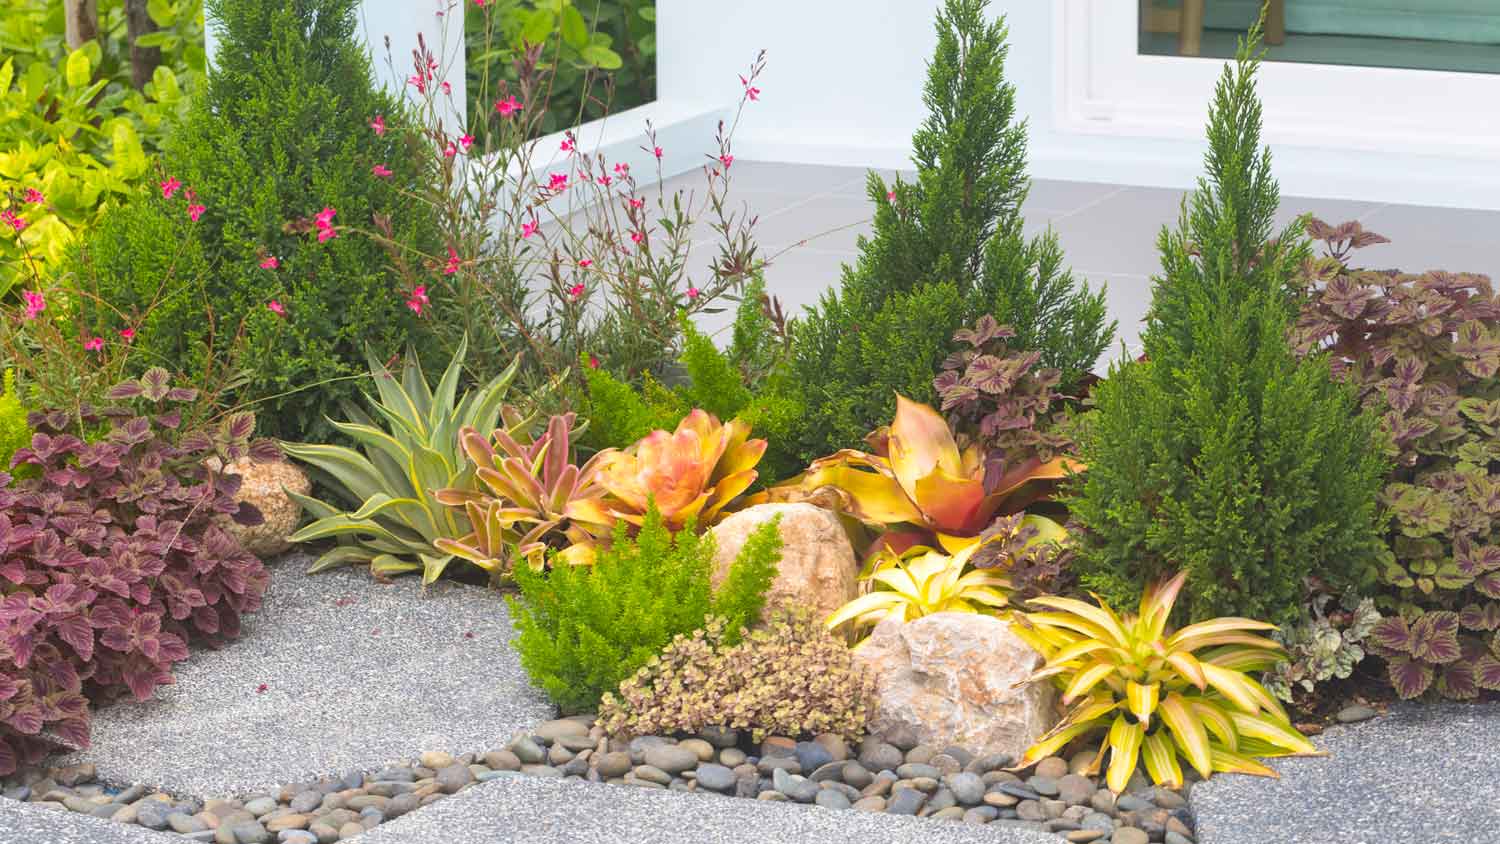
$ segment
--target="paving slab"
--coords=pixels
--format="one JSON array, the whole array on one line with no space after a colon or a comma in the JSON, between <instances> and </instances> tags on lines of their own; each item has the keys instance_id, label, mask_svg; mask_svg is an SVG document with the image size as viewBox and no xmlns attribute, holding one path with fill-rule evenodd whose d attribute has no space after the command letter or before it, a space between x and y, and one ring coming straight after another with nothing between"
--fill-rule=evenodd
<instances>
[{"instance_id":1,"label":"paving slab","mask_svg":"<svg viewBox=\"0 0 1500 844\"><path fill-rule=\"evenodd\" d=\"M358 839L359 844L500 844L515 842L530 844L705 844L755 842L759 844L905 844L1059 844L1061 837L993 824L983 826L846 810L834 811L812 806L562 780L518 777L489 781L378 827Z\"/></svg>"},{"instance_id":2,"label":"paving slab","mask_svg":"<svg viewBox=\"0 0 1500 844\"><path fill-rule=\"evenodd\" d=\"M501 747L517 731L554 716L554 708L528 682L509 641L514 632L504 599L491 590L441 581L423 591L414 577L379 585L364 570L344 569L308 576L306 556L291 556L272 563L272 582L262 611L246 619L241 638L220 650L201 650L176 668L176 684L159 688L154 699L143 703L124 701L100 708L93 717L92 748L67 757L61 763L92 762L107 783L137 783L199 798L239 796L328 774L372 770L430 749L458 753Z\"/></svg>"},{"instance_id":3,"label":"paving slab","mask_svg":"<svg viewBox=\"0 0 1500 844\"><path fill-rule=\"evenodd\" d=\"M1193 788L1191 800L1201 844L1304 844L1309 841L1366 844L1500 841L1500 753L1495 752L1500 730L1500 704L1399 704L1387 715L1368 722L1331 728L1314 740L1329 756L1275 760L1270 764L1282 775L1279 780L1241 776L1218 776Z\"/></svg>"},{"instance_id":4,"label":"paving slab","mask_svg":"<svg viewBox=\"0 0 1500 844\"><path fill-rule=\"evenodd\" d=\"M185 840L182 836L152 831L139 826L119 824L85 815L0 798L0 841L9 844L184 844Z\"/></svg>"}]
</instances>

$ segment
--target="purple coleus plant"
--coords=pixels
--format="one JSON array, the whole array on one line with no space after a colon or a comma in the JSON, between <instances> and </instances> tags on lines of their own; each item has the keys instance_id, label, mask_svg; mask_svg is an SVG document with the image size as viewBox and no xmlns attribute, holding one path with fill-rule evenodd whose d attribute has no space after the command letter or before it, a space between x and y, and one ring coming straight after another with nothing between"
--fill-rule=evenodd
<instances>
[{"instance_id":1,"label":"purple coleus plant","mask_svg":"<svg viewBox=\"0 0 1500 844\"><path fill-rule=\"evenodd\" d=\"M1375 653L1384 658L1391 683L1401 697L1411 698L1434 692L1453 699L1475 699L1483 690L1500 691L1500 432L1500 299L1484 275L1433 271L1419 275L1351 269L1346 259L1355 250L1387 240L1353 222L1334 227L1312 218L1307 232L1327 246L1327 256L1310 262L1303 280L1305 298L1292 340L1300 353L1328 352L1335 375L1355 385L1366 407L1380 415L1384 444L1394 465L1381 498L1392 520L1382 577L1387 591L1377 602L1387 615L1369 635Z\"/></svg>"},{"instance_id":2,"label":"purple coleus plant","mask_svg":"<svg viewBox=\"0 0 1500 844\"><path fill-rule=\"evenodd\" d=\"M109 407L31 414L32 445L17 451L12 465L37 466L38 476L19 482L0 472L0 776L37 759L47 750L46 732L79 747L89 744L89 703L128 693L143 701L157 686L173 682L171 667L187 657L189 642L215 643L238 634L242 614L258 609L269 578L262 563L223 528L225 518L258 525L261 513L234 500L241 478L209 469L266 449L248 443L255 423L251 413L232 414L210 429L182 432L178 405L196 400L196 390L171 387L165 370L154 369L111 390Z\"/></svg>"}]
</instances>

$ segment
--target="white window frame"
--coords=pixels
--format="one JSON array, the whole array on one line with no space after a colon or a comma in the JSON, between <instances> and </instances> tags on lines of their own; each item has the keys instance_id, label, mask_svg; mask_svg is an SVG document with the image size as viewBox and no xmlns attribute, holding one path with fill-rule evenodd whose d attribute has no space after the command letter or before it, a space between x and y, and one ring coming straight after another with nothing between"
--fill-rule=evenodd
<instances>
[{"instance_id":1,"label":"white window frame","mask_svg":"<svg viewBox=\"0 0 1500 844\"><path fill-rule=\"evenodd\" d=\"M1282 62L1265 62L1258 77L1267 143L1470 159L1485 166L1500 161L1500 75ZM1225 63L1219 60L1137 54L1139 4L1133 0L1056 0L1054 7L1054 117L1060 131L1083 134L1165 138L1201 138L1213 89Z\"/></svg>"}]
</instances>

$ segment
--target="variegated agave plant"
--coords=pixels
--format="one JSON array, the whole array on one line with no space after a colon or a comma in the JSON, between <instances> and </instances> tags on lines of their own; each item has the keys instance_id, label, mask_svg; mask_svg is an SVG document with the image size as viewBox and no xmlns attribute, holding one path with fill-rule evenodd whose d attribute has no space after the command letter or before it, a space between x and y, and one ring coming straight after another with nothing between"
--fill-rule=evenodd
<instances>
[{"instance_id":1,"label":"variegated agave plant","mask_svg":"<svg viewBox=\"0 0 1500 844\"><path fill-rule=\"evenodd\" d=\"M1276 773L1253 757L1318 753L1315 747L1292 726L1280 702L1246 672L1265 670L1285 658L1280 644L1251 632L1275 630L1275 625L1243 618L1216 618L1169 633L1167 619L1186 578L1185 572L1145 592L1138 615L1118 615L1101 600L1097 606L1079 600L1047 596L1029 601L1050 611L1013 614L1019 622L1011 628L1048 659L1026 682L1054 681L1070 708L1058 725L1028 750L1019 764L1022 768L1055 753L1075 739L1099 731L1105 735L1088 773L1098 773L1108 755L1107 785L1116 794L1123 791L1141 759L1153 781L1175 789L1183 784L1179 755L1205 778L1216 772L1233 772L1275 777Z\"/></svg>"},{"instance_id":2,"label":"variegated agave plant","mask_svg":"<svg viewBox=\"0 0 1500 844\"><path fill-rule=\"evenodd\" d=\"M328 444L283 443L284 452L311 467L323 487L340 493L347 506L292 494L315 519L289 538L296 543L336 537L339 544L323 553L310 568L311 573L348 564L368 565L373 573L383 577L421 570L424 584L435 581L457 555L436 545L439 540L458 540L474 531L464 510L446 506L437 499L438 490L474 487L474 468L459 446L459 430L467 428L490 430L498 425L507 389L518 368L515 363L486 384L458 397L457 388L467 343L462 342L435 389L430 387L415 355L409 353L398 377L376 358L368 356L377 397L366 396L370 413L348 405L349 422L332 422L333 426L359 444L360 450ZM525 420L512 413L505 423L513 429L523 428Z\"/></svg>"}]
</instances>

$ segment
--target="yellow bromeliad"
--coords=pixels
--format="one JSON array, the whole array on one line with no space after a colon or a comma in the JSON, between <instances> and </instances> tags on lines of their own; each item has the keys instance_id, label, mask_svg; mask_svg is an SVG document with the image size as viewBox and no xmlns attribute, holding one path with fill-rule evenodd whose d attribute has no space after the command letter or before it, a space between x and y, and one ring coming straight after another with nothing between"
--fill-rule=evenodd
<instances>
[{"instance_id":1,"label":"yellow bromeliad","mask_svg":"<svg viewBox=\"0 0 1500 844\"><path fill-rule=\"evenodd\" d=\"M1145 591L1138 615L1118 615L1095 595L1098 606L1076 599L1043 596L1029 602L1052 611L1015 614L1013 629L1048 659L1026 682L1053 680L1063 692L1063 704L1072 706L1059 724L1028 750L1019 764L1022 768L1055 753L1077 737L1104 730L1104 739L1088 773L1098 773L1108 754L1107 785L1114 793L1122 792L1140 760L1156 783L1175 788L1183 784L1179 755L1205 778L1218 771L1276 777L1276 773L1252 757L1318 753L1314 745L1292 726L1280 702L1246 672L1265 670L1285 658L1281 645L1250 631L1276 630L1275 625L1243 618L1217 618L1168 633L1167 619L1186 577L1184 573Z\"/></svg>"},{"instance_id":2,"label":"yellow bromeliad","mask_svg":"<svg viewBox=\"0 0 1500 844\"><path fill-rule=\"evenodd\" d=\"M951 556L940 552L923 549L916 550L903 557L889 551L882 551L875 561L873 573L869 577L873 590L843 606L827 618L826 625L831 630L851 621L855 630L862 631L889 617L907 621L940 612L984 612L1006 607L1010 581L996 570L966 569L979 545L972 545Z\"/></svg>"}]
</instances>

